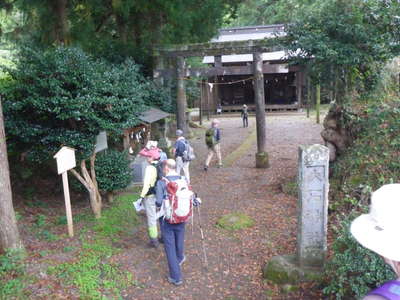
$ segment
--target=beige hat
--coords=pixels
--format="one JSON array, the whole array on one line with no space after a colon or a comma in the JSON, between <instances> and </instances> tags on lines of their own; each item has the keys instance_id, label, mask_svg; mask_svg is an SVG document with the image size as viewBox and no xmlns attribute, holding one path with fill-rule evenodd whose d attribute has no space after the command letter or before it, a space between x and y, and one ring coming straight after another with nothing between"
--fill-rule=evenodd
<instances>
[{"instance_id":1,"label":"beige hat","mask_svg":"<svg viewBox=\"0 0 400 300\"><path fill-rule=\"evenodd\" d=\"M387 184L372 193L370 209L369 214L364 214L358 217L352 222L350 230L355 239L363 246L386 258L400 262L400 184Z\"/></svg>"}]
</instances>

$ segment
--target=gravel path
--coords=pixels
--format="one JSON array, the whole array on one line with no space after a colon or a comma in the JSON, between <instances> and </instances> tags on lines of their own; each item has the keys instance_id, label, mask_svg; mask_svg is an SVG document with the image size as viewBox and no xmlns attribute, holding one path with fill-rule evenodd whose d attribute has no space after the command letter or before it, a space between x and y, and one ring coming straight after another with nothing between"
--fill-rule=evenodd
<instances>
[{"instance_id":1,"label":"gravel path","mask_svg":"<svg viewBox=\"0 0 400 300\"><path fill-rule=\"evenodd\" d=\"M255 160L256 145L255 138L255 119L251 116L248 128L241 128L241 118L221 118L222 144L223 158L237 157L239 146L243 152L232 164L219 169L215 167L215 162L206 173L202 168L206 154L206 147L204 143L204 129L194 129L195 137L191 141L198 158L191 163L191 175L193 188L203 200L201 214L207 252L208 268L205 267L197 215L195 215L193 231L189 223L186 228L186 261L183 266L184 284L178 288L166 282L167 266L163 248L155 249L146 248L147 236L143 226L128 240L123 241L128 250L115 259L133 273L137 285L123 292L123 299L172 299L176 300L203 299L319 299L318 292L313 292L307 287L301 287L298 291L287 294L280 292L279 287L263 281L261 271L265 261L275 255L294 253L296 245L296 198L282 192L282 184L293 181L297 172L298 145L322 143L320 136L321 127L312 119L307 119L304 113L291 113L282 115L268 114L266 119L267 149L270 160L270 169L255 169ZM219 216L239 210L255 219L254 227L233 232L229 232L215 226ZM247 151L240 147L245 140L250 141L252 132L254 140Z\"/></svg>"}]
</instances>

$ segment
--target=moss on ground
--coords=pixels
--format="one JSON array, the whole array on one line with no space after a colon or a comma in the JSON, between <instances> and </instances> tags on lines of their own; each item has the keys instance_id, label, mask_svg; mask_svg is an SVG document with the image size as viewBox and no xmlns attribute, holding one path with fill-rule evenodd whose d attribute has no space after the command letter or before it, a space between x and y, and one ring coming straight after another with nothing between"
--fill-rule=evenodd
<instances>
[{"instance_id":1,"label":"moss on ground","mask_svg":"<svg viewBox=\"0 0 400 300\"><path fill-rule=\"evenodd\" d=\"M222 228L228 230L238 230L250 227L254 225L254 220L252 219L248 216L242 213L238 212L234 212L223 216L217 221L217 225Z\"/></svg>"}]
</instances>

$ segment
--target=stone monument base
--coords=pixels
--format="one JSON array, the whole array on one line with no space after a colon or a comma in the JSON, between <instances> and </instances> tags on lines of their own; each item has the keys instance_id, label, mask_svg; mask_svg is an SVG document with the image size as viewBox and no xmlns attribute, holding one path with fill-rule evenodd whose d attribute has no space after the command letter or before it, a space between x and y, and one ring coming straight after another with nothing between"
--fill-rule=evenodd
<instances>
[{"instance_id":1,"label":"stone monument base","mask_svg":"<svg viewBox=\"0 0 400 300\"><path fill-rule=\"evenodd\" d=\"M256 168L268 168L269 166L269 160L267 152L259 152L255 154L256 160Z\"/></svg>"},{"instance_id":2,"label":"stone monument base","mask_svg":"<svg viewBox=\"0 0 400 300\"><path fill-rule=\"evenodd\" d=\"M263 277L277 284L296 284L301 282L310 281L319 281L322 277L323 269L317 268L307 268L298 266L296 255L283 255L281 256L275 256L269 260L266 264L263 269Z\"/></svg>"}]
</instances>

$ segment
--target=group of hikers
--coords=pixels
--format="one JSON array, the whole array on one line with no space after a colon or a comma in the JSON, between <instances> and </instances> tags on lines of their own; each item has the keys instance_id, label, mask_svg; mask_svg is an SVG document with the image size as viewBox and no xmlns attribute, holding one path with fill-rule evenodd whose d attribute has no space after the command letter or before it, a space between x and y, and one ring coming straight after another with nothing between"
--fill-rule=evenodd
<instances>
[{"instance_id":1,"label":"group of hikers","mask_svg":"<svg viewBox=\"0 0 400 300\"><path fill-rule=\"evenodd\" d=\"M150 247L158 248L160 243L164 244L164 248L168 263L169 273L167 280L171 283L177 286L182 284L181 266L185 260L184 248L185 223L192 215L193 206L200 206L201 200L192 190L190 184L190 170L189 172L190 161L195 158L193 149L190 144L185 138L181 129L176 129L176 141L172 150L173 158L168 159L166 153L159 148L157 141L148 141L146 145L138 154L147 159L147 165L144 172L143 185L140 197L134 204L136 209L139 210L143 207L146 213ZM218 167L222 167L222 162L220 145L221 133L219 127L219 120L215 119L211 122L211 127L206 130L205 141L208 148L208 153L203 170L207 171L214 154L216 154L218 163ZM158 229L158 222L161 231L159 236Z\"/></svg>"},{"instance_id":2,"label":"group of hikers","mask_svg":"<svg viewBox=\"0 0 400 300\"><path fill-rule=\"evenodd\" d=\"M194 157L193 149L183 135L183 131L179 128L176 132L176 140L172 152L175 159L168 159L166 154L158 148L156 141L149 141L138 154L147 158L148 164L145 169L143 185L139 200L134 203L136 208L142 204L146 212L149 238L151 247L157 248L163 242L169 270L168 283L178 286L183 283L182 279L181 266L186 259L184 252L185 223L192 215L192 208L201 205L201 200L192 190L190 184L190 174L189 170L190 162ZM350 228L353 236L360 244L382 256L387 264L391 267L397 276L397 280L391 280L369 293L363 300L400 300L400 243L397 237L400 226L400 184L386 184L372 194L369 214L361 215L353 221ZM219 127L219 120L215 119L211 122L211 127L205 132L205 141L209 151L203 169L207 171L213 155L217 156L217 166L222 168L221 147L220 149L221 133ZM242 112L243 126L247 127L247 106ZM157 222L162 232L158 235Z\"/></svg>"}]
</instances>

